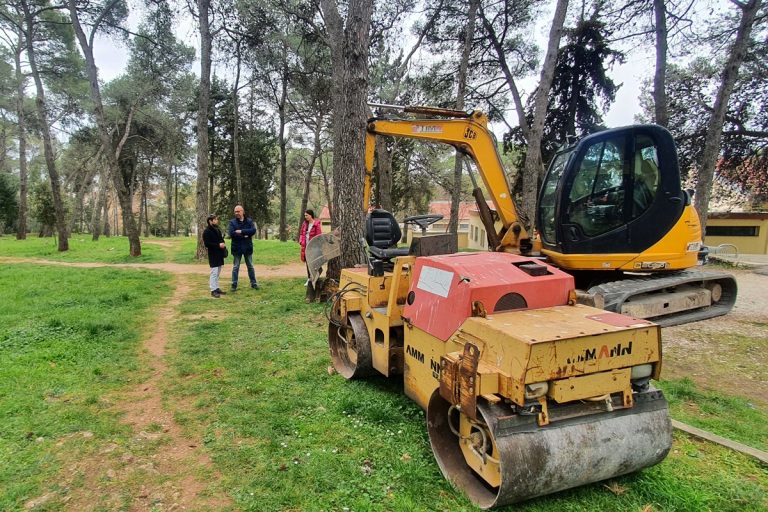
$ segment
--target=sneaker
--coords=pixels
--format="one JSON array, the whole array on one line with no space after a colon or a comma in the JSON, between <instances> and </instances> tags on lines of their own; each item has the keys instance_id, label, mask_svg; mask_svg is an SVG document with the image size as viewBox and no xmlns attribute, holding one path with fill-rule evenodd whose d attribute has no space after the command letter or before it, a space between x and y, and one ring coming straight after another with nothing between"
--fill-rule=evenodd
<instances>
[{"instance_id":1,"label":"sneaker","mask_svg":"<svg viewBox=\"0 0 768 512\"><path fill-rule=\"evenodd\" d=\"M309 277L304 284L304 287L307 287L309 285L310 281Z\"/></svg>"},{"instance_id":2,"label":"sneaker","mask_svg":"<svg viewBox=\"0 0 768 512\"><path fill-rule=\"evenodd\" d=\"M261 288L259 286L258 283L252 283L251 286L251 288L257 290Z\"/></svg>"},{"instance_id":3,"label":"sneaker","mask_svg":"<svg viewBox=\"0 0 768 512\"><path fill-rule=\"evenodd\" d=\"M237 290L237 285L232 285L230 289L230 292L236 292Z\"/></svg>"},{"instance_id":4,"label":"sneaker","mask_svg":"<svg viewBox=\"0 0 768 512\"><path fill-rule=\"evenodd\" d=\"M226 292L225 292L219 288L216 291L221 295L226 295Z\"/></svg>"},{"instance_id":5,"label":"sneaker","mask_svg":"<svg viewBox=\"0 0 768 512\"><path fill-rule=\"evenodd\" d=\"M220 298L221 296L220 292L217 290L213 290L211 293L212 297L216 298Z\"/></svg>"}]
</instances>

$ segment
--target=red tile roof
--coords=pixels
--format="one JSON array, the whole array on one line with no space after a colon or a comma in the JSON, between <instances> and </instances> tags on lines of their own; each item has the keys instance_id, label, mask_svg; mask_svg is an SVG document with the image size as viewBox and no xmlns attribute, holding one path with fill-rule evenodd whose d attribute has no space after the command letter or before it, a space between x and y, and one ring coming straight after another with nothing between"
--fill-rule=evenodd
<instances>
[{"instance_id":1,"label":"red tile roof","mask_svg":"<svg viewBox=\"0 0 768 512\"><path fill-rule=\"evenodd\" d=\"M430 208L429 214L434 214L443 215L444 219L450 219L451 201L432 201L429 206ZM464 220L469 218L469 212L478 212L475 201L462 201L459 206L459 220ZM495 207L492 202L487 200L486 202L490 208L490 209L495 211Z\"/></svg>"}]
</instances>

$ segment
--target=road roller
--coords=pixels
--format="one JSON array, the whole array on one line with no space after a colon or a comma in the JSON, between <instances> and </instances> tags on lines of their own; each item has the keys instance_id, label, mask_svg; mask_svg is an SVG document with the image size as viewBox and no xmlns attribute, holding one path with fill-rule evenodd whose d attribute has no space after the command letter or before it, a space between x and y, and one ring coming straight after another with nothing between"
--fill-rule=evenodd
<instances>
[{"instance_id":1,"label":"road roller","mask_svg":"<svg viewBox=\"0 0 768 512\"><path fill-rule=\"evenodd\" d=\"M627 474L658 463L668 454L672 441L672 429L666 399L651 383L661 373L661 328L652 322L576 303L574 277L538 259L502 252L443 254L451 245L438 237L416 238L410 248L390 248L399 237L399 228L390 213L375 209L366 220L370 259L366 267L342 269L338 290L329 300L329 350L334 367L345 379L359 379L377 375L403 379L404 393L425 410L431 449L444 476L481 508L488 509ZM435 220L421 216L405 220L421 225Z\"/></svg>"}]
</instances>

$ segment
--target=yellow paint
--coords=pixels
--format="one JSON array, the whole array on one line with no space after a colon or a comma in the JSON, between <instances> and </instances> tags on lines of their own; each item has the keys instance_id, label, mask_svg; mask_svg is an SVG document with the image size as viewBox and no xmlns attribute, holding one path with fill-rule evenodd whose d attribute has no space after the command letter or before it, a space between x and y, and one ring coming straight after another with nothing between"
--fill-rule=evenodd
<instances>
[{"instance_id":1,"label":"yellow paint","mask_svg":"<svg viewBox=\"0 0 768 512\"><path fill-rule=\"evenodd\" d=\"M707 226L752 227L757 227L758 232L757 236L706 236L705 241L706 245L712 247L716 247L722 244L730 244L736 247L739 254L768 254L768 219L754 218L724 218L710 217L707 222ZM735 216L739 214L732 214Z\"/></svg>"},{"instance_id":2,"label":"yellow paint","mask_svg":"<svg viewBox=\"0 0 768 512\"><path fill-rule=\"evenodd\" d=\"M623 392L631 394L630 368L623 368L604 372L554 381L549 390L548 395L557 402L564 403L576 400L582 400L616 392Z\"/></svg>"},{"instance_id":3,"label":"yellow paint","mask_svg":"<svg viewBox=\"0 0 768 512\"><path fill-rule=\"evenodd\" d=\"M637 264L662 262L666 264L665 270L676 270L694 267L697 263L698 249L694 244L701 241L701 230L698 215L692 206L687 206L679 220L661 240L641 253L637 254L630 253L598 254L563 254L552 250L542 249L542 253L549 257L555 266L568 270L638 270Z\"/></svg>"}]
</instances>

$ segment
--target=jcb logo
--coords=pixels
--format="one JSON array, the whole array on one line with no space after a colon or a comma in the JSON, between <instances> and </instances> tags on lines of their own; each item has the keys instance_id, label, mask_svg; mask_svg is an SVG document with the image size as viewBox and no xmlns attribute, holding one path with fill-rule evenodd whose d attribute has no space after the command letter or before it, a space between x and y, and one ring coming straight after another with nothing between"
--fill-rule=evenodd
<instances>
[{"instance_id":1,"label":"jcb logo","mask_svg":"<svg viewBox=\"0 0 768 512\"><path fill-rule=\"evenodd\" d=\"M472 140L477 138L477 133L472 129L468 127L465 131L464 134L464 138Z\"/></svg>"}]
</instances>

